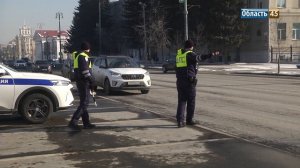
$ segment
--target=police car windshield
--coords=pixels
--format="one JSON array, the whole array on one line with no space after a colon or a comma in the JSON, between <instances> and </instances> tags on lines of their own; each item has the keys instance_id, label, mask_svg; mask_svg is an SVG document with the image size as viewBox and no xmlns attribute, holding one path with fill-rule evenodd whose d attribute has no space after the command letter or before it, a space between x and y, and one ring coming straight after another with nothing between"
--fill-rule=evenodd
<instances>
[{"instance_id":1,"label":"police car windshield","mask_svg":"<svg viewBox=\"0 0 300 168\"><path fill-rule=\"evenodd\" d=\"M2 68L3 67L10 70L11 71L16 72L18 71L4 64L0 63L0 67Z\"/></svg>"}]
</instances>

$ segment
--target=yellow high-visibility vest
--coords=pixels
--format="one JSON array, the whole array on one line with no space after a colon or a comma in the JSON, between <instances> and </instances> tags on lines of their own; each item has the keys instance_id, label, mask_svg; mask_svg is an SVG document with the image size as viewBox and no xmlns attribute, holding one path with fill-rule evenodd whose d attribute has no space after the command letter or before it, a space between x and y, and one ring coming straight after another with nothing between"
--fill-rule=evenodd
<instances>
[{"instance_id":1,"label":"yellow high-visibility vest","mask_svg":"<svg viewBox=\"0 0 300 168\"><path fill-rule=\"evenodd\" d=\"M75 50L72 54L73 63L73 67L75 70L75 62L76 56L78 52L76 51ZM77 67L78 69L78 65L77 63Z\"/></svg>"},{"instance_id":2,"label":"yellow high-visibility vest","mask_svg":"<svg viewBox=\"0 0 300 168\"><path fill-rule=\"evenodd\" d=\"M193 52L191 51L187 51L184 53L182 53L182 49L180 49L177 51L176 60L176 67L179 68L187 67L187 57L186 57L188 53Z\"/></svg>"},{"instance_id":3,"label":"yellow high-visibility vest","mask_svg":"<svg viewBox=\"0 0 300 168\"><path fill-rule=\"evenodd\" d=\"M87 58L88 60L89 58L89 56L85 53L83 52L79 54L78 55L74 60L74 69L78 68L78 59L80 55L81 55ZM92 66L91 61L89 64L89 68L93 67Z\"/></svg>"}]
</instances>

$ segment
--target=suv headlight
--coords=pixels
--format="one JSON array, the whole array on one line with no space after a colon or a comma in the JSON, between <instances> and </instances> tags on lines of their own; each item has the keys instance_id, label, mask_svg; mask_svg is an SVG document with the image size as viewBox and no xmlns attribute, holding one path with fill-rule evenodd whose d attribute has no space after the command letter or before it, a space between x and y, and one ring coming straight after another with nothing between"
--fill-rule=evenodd
<instances>
[{"instance_id":1,"label":"suv headlight","mask_svg":"<svg viewBox=\"0 0 300 168\"><path fill-rule=\"evenodd\" d=\"M113 77L120 77L122 75L119 73L115 73L117 72L110 71L110 75Z\"/></svg>"},{"instance_id":2,"label":"suv headlight","mask_svg":"<svg viewBox=\"0 0 300 168\"><path fill-rule=\"evenodd\" d=\"M50 82L52 82L54 86L68 86L70 83L70 81L60 80L53 80Z\"/></svg>"}]
</instances>

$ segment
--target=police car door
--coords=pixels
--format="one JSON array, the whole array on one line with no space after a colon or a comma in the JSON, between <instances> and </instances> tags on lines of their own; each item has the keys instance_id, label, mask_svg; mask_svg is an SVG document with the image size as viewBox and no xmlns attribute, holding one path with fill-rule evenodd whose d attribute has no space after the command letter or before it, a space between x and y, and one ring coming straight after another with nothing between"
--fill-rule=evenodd
<instances>
[{"instance_id":1,"label":"police car door","mask_svg":"<svg viewBox=\"0 0 300 168\"><path fill-rule=\"evenodd\" d=\"M15 91L15 87L14 83L13 78L8 72L7 70L0 66L0 94L1 92L0 99L0 111L8 111L12 109L13 109L14 97Z\"/></svg>"}]
</instances>

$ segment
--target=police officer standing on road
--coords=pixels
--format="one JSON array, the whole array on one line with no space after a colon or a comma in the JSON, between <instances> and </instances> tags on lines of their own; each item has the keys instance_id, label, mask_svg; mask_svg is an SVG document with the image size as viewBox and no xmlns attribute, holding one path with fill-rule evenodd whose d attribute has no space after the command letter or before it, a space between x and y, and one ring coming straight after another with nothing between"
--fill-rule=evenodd
<instances>
[{"instance_id":1,"label":"police officer standing on road","mask_svg":"<svg viewBox=\"0 0 300 168\"><path fill-rule=\"evenodd\" d=\"M178 94L178 99L177 114L176 116L178 127L184 127L185 125L184 118L185 120L185 108L187 112L186 117L186 125L194 125L197 123L193 119L194 115L195 105L196 90L197 80L196 76L197 74L197 63L204 60L212 57L212 55L218 55L218 52L210 54L204 55L198 55L193 52L193 41L187 40L184 45L184 49L178 49L176 57L176 74L177 82L176 82Z\"/></svg>"},{"instance_id":2,"label":"police officer standing on road","mask_svg":"<svg viewBox=\"0 0 300 168\"><path fill-rule=\"evenodd\" d=\"M87 109L89 103L89 99L91 88L93 88L93 79L91 75L90 68L89 56L90 46L88 42L82 42L81 47L82 51L77 54L75 59L74 62L74 73L76 84L80 99L80 104L77 109L74 113L70 122L68 126L74 130L81 130L81 127L79 127L78 122L81 116L83 124L83 125L85 129L89 129L97 127L89 121L89 115Z\"/></svg>"}]
</instances>

